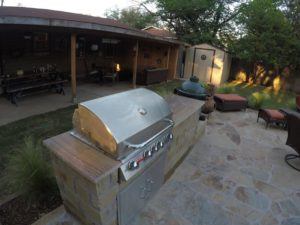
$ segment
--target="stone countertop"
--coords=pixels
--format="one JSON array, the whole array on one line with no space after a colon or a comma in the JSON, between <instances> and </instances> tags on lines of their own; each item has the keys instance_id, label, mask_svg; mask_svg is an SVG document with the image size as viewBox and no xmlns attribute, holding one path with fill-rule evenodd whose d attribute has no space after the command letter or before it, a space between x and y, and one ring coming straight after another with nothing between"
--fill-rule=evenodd
<instances>
[{"instance_id":1,"label":"stone countertop","mask_svg":"<svg viewBox=\"0 0 300 225\"><path fill-rule=\"evenodd\" d=\"M204 101L197 100L177 95L171 95L166 98L166 100L170 107L173 114L173 119L175 123L175 126L179 124L185 120L198 110L200 114L200 112L201 108L204 103Z\"/></svg>"},{"instance_id":2,"label":"stone countertop","mask_svg":"<svg viewBox=\"0 0 300 225\"><path fill-rule=\"evenodd\" d=\"M99 151L95 151L95 149L79 140L73 137L70 133L70 131L48 139L43 142L44 145L53 152L56 156L60 158L72 168L83 176L87 177L90 181L95 182L99 181L103 177L109 174L119 168L121 164L120 161L111 158L103 153ZM173 114L173 119L175 123L175 126L179 124L186 119L196 111L200 112L200 108L205 102L176 95L172 95L166 98Z\"/></svg>"}]
</instances>

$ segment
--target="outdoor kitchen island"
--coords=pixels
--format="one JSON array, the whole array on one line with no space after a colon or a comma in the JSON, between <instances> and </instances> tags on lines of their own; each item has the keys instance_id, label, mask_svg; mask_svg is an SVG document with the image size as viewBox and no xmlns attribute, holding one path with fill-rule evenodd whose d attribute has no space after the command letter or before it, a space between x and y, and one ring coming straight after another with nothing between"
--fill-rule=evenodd
<instances>
[{"instance_id":1,"label":"outdoor kitchen island","mask_svg":"<svg viewBox=\"0 0 300 225\"><path fill-rule=\"evenodd\" d=\"M60 208L55 214L47 215L34 225L45 224L51 225L56 224L74 224L96 225L100 224L107 225L120 224L120 211L120 206L117 204L123 204L118 198L121 192L129 186L128 182L124 182L121 169L122 164L121 161L108 156L76 138L68 132L44 141L45 146L51 150L53 165L57 181L64 204L64 208ZM172 119L174 122L172 141L169 142L169 148L153 163L152 173L157 174L162 170L163 181L170 177L175 168L179 165L183 158L199 139L204 132L206 123L199 120L200 109L204 102L175 95L171 95L165 99L172 113ZM159 179L154 181L148 179L142 182L146 182L145 186L141 185L137 190L141 189L140 193L136 193L140 198L146 200L152 197L156 193L151 193L151 188L155 189L156 184L161 182ZM128 201L126 207L128 210L135 201ZM164 157L166 158L165 164L160 164ZM131 192L124 197L130 199ZM135 183L137 179L131 182Z\"/></svg>"}]
</instances>

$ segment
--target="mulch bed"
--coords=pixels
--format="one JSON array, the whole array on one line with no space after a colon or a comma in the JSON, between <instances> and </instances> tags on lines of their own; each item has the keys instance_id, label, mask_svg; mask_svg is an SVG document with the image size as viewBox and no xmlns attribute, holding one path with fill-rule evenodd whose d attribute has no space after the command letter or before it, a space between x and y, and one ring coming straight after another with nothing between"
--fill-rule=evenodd
<instances>
[{"instance_id":1,"label":"mulch bed","mask_svg":"<svg viewBox=\"0 0 300 225\"><path fill-rule=\"evenodd\" d=\"M59 196L55 196L48 199L42 202L34 202L30 205L24 198L20 196L0 206L0 225L30 225L44 215L48 213L56 208L62 204L62 200Z\"/></svg>"}]
</instances>

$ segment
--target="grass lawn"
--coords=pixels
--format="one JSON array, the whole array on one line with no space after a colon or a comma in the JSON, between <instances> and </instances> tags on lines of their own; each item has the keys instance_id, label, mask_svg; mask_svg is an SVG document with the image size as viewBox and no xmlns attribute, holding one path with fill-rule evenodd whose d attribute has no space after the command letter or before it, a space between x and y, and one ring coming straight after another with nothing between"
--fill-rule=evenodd
<instances>
[{"instance_id":1,"label":"grass lawn","mask_svg":"<svg viewBox=\"0 0 300 225\"><path fill-rule=\"evenodd\" d=\"M217 89L217 93L235 93L247 98L249 102L250 107L255 108L272 108L276 109L281 108L287 108L294 109L296 108L295 97L295 93L290 92L286 91L280 91L276 92L271 88L258 85L243 83L241 83L234 81L233 82L227 83Z\"/></svg>"},{"instance_id":2,"label":"grass lawn","mask_svg":"<svg viewBox=\"0 0 300 225\"><path fill-rule=\"evenodd\" d=\"M76 106L71 106L66 108L43 114L26 118L0 127L0 181L0 198L10 193L10 192L3 181L3 177L5 173L5 167L11 154L14 154L14 151L21 149L24 145L24 139L28 137L32 137L36 141L41 141L49 137L54 136L66 131L70 130L72 127L72 117L75 107Z\"/></svg>"},{"instance_id":3,"label":"grass lawn","mask_svg":"<svg viewBox=\"0 0 300 225\"><path fill-rule=\"evenodd\" d=\"M173 93L173 92L175 88L180 86L181 85L183 81L181 80L174 80L166 83L157 84L149 86L147 87L151 90L155 92L163 97L165 97Z\"/></svg>"},{"instance_id":4,"label":"grass lawn","mask_svg":"<svg viewBox=\"0 0 300 225\"><path fill-rule=\"evenodd\" d=\"M21 149L24 145L24 139L28 137L32 137L36 141L41 141L47 138L54 136L72 129L72 117L74 110L76 106L71 106L66 108L61 109L51 112L35 116L30 117L14 122L8 124L0 127L0 193L0 197L9 193L3 181L3 176L5 172L5 165L8 163L9 155L14 154L14 150ZM180 85L182 81L170 81L172 82L165 83L149 86L149 88L164 97L165 97L173 92L174 88Z\"/></svg>"}]
</instances>

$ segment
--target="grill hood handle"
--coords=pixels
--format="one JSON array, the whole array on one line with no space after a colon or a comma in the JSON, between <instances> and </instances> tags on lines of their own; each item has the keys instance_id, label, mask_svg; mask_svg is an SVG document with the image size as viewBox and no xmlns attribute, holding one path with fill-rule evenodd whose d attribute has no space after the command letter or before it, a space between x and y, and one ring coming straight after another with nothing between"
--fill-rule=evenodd
<instances>
[{"instance_id":1,"label":"grill hood handle","mask_svg":"<svg viewBox=\"0 0 300 225\"><path fill-rule=\"evenodd\" d=\"M124 143L127 145L127 148L135 149L139 149L144 147L159 136L167 130L173 127L174 125L174 121L170 119L165 119L163 120L169 123L168 126L167 126L163 129L147 140L139 144L134 144L127 142Z\"/></svg>"}]
</instances>

